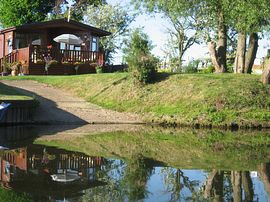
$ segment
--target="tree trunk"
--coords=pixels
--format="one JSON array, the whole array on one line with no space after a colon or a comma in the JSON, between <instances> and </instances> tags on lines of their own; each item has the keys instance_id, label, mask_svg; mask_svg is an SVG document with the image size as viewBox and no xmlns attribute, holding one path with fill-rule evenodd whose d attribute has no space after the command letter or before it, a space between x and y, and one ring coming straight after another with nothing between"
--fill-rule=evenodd
<instances>
[{"instance_id":1,"label":"tree trunk","mask_svg":"<svg viewBox=\"0 0 270 202\"><path fill-rule=\"evenodd\" d=\"M243 187L245 194L245 201L247 202L251 202L253 201L254 193L252 181L250 176L250 172L248 171L243 171L242 174L242 181Z\"/></svg>"},{"instance_id":2,"label":"tree trunk","mask_svg":"<svg viewBox=\"0 0 270 202\"><path fill-rule=\"evenodd\" d=\"M223 184L224 172L222 171L213 170L208 176L205 187L204 192L204 198L207 199L213 199L213 201L223 201Z\"/></svg>"},{"instance_id":3,"label":"tree trunk","mask_svg":"<svg viewBox=\"0 0 270 202\"><path fill-rule=\"evenodd\" d=\"M212 41L208 43L208 47L211 60L212 60L212 64L214 65L215 71L215 72L219 72L220 68L220 66L218 62L218 58L216 48L216 43Z\"/></svg>"},{"instance_id":4,"label":"tree trunk","mask_svg":"<svg viewBox=\"0 0 270 202\"><path fill-rule=\"evenodd\" d=\"M269 163L263 164L263 163L259 166L258 171L258 173L261 181L263 182L265 190L268 194L269 196L270 194L270 172L269 174L270 169L270 165Z\"/></svg>"},{"instance_id":5,"label":"tree trunk","mask_svg":"<svg viewBox=\"0 0 270 202\"><path fill-rule=\"evenodd\" d=\"M182 62L183 58L183 54L179 53L178 61L179 65L178 63L179 70L183 71L182 70L182 64L183 60Z\"/></svg>"},{"instance_id":6,"label":"tree trunk","mask_svg":"<svg viewBox=\"0 0 270 202\"><path fill-rule=\"evenodd\" d=\"M242 197L241 180L241 172L237 171L231 171L231 181L233 189L233 201L236 202L240 202L242 201Z\"/></svg>"},{"instance_id":7,"label":"tree trunk","mask_svg":"<svg viewBox=\"0 0 270 202\"><path fill-rule=\"evenodd\" d=\"M270 84L270 59L266 59L263 64L263 70L264 68L261 78L261 82L264 84Z\"/></svg>"},{"instance_id":8,"label":"tree trunk","mask_svg":"<svg viewBox=\"0 0 270 202\"><path fill-rule=\"evenodd\" d=\"M217 50L218 58L218 62L220 66L220 70L219 72L223 73L227 71L226 59L227 45L227 29L225 25L225 21L223 12L220 10L223 8L220 8L219 14L218 35L218 46Z\"/></svg>"},{"instance_id":9,"label":"tree trunk","mask_svg":"<svg viewBox=\"0 0 270 202\"><path fill-rule=\"evenodd\" d=\"M254 62L255 61L258 48L258 42L259 38L257 33L252 33L250 36L248 50L246 55L245 68L245 73L249 73L250 74L252 73L252 69Z\"/></svg>"},{"instance_id":10,"label":"tree trunk","mask_svg":"<svg viewBox=\"0 0 270 202\"><path fill-rule=\"evenodd\" d=\"M179 69L182 70L182 61L184 53L184 42L185 38L184 40L184 35L180 33L182 33L185 31L180 32L182 31L179 31L179 41L178 46L179 56L178 58L179 62L178 60L179 64Z\"/></svg>"},{"instance_id":11,"label":"tree trunk","mask_svg":"<svg viewBox=\"0 0 270 202\"><path fill-rule=\"evenodd\" d=\"M236 54L234 66L234 73L244 73L245 65L245 61L246 45L246 34L243 32L239 32L238 34L238 38Z\"/></svg>"},{"instance_id":12,"label":"tree trunk","mask_svg":"<svg viewBox=\"0 0 270 202\"><path fill-rule=\"evenodd\" d=\"M226 59L227 45L227 31L225 23L224 15L222 11L222 7L218 8L218 37L217 50L216 47L216 43L212 41L208 43L208 47L210 56L213 64L215 68L215 72L218 73L223 73L227 71Z\"/></svg>"}]
</instances>

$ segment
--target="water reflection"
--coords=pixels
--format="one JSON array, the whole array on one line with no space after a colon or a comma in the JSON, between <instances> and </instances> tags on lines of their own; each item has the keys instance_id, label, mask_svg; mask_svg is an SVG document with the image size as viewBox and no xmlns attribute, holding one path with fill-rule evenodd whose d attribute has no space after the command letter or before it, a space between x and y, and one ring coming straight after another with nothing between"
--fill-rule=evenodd
<instances>
[{"instance_id":1,"label":"water reflection","mask_svg":"<svg viewBox=\"0 0 270 202\"><path fill-rule=\"evenodd\" d=\"M2 151L1 156L0 165L1 181L2 187L11 188L17 191L31 193L35 199L60 199L78 196L82 195L81 191L95 186L99 186L104 184L96 179L96 172L101 169L103 162L103 158L99 157L91 157L80 153L76 153L54 148L37 145L29 145L29 146L12 150Z\"/></svg>"},{"instance_id":2,"label":"water reflection","mask_svg":"<svg viewBox=\"0 0 270 202\"><path fill-rule=\"evenodd\" d=\"M200 170L189 170L167 167L150 159L145 158L140 154L125 162L121 160L88 156L82 153L68 151L61 149L39 145L29 145L26 147L9 150L1 151L0 165L1 187L7 189L11 189L17 192L22 192L30 194L29 198L36 201L119 201L202 201L207 199L213 201L250 201L269 200L270 177L270 163L258 165L258 170L251 175L250 171L225 171L212 169L208 171Z\"/></svg>"},{"instance_id":3,"label":"water reflection","mask_svg":"<svg viewBox=\"0 0 270 202\"><path fill-rule=\"evenodd\" d=\"M248 154L248 158L240 157L248 162L231 165L226 162L232 162L236 158L227 154L236 154L234 150L229 150L229 152L212 150L220 154L220 159L214 161L215 159L208 160L213 154L208 150L208 155L194 146L194 150L188 145L189 153L184 150L184 145L178 143L181 147L175 145L176 139L181 138L181 142L185 140L183 136L174 138L172 142L168 142L168 138L153 142L154 136L149 135L139 142L136 138L141 134L130 134L131 138L127 138L128 134L117 136L116 141L111 136L107 140L104 136L102 141L92 136L80 137L83 143L78 150L87 152L77 152L44 145L31 144L28 140L33 140L37 131L32 128L11 130L13 135L2 137L2 149L0 153L0 174L1 180L0 199L5 196L6 201L68 201L72 202L97 201L224 201L270 201L270 163L266 162L268 153L258 149L254 151L241 147L241 155ZM184 159L189 162L176 162L177 167L172 165L172 159ZM154 147L154 153L144 148ZM129 154L120 152L120 148L124 151L133 151ZM95 151L103 151L103 155L96 155ZM222 160L222 154L226 159L223 164L218 163ZM21 136L23 141L19 144ZM181 154L186 157L180 158ZM164 151L165 147L170 149ZM12 142L17 143L12 146ZM90 151L95 154L90 155Z\"/></svg>"}]
</instances>

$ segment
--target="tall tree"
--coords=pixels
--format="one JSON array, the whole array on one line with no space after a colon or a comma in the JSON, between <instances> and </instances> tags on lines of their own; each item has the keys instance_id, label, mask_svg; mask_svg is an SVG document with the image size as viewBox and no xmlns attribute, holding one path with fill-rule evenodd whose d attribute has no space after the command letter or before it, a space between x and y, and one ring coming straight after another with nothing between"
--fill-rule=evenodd
<instances>
[{"instance_id":1,"label":"tall tree","mask_svg":"<svg viewBox=\"0 0 270 202\"><path fill-rule=\"evenodd\" d=\"M200 10L200 15L203 18L206 35L207 43L208 41L208 46L210 57L215 68L215 73L222 73L227 72L227 37L228 31L227 20L227 16L225 11L226 5L223 0L204 0L199 3Z\"/></svg>"},{"instance_id":2,"label":"tall tree","mask_svg":"<svg viewBox=\"0 0 270 202\"><path fill-rule=\"evenodd\" d=\"M101 28L112 33L110 36L102 38L100 42L100 47L105 53L106 63L110 63L112 59L113 54L117 52L121 47L123 43L124 38L128 35L129 31L129 26L134 20L137 14L133 12L129 11L118 5L102 4L104 5L94 6L92 5L87 8L87 12L85 14L85 23Z\"/></svg>"},{"instance_id":3,"label":"tall tree","mask_svg":"<svg viewBox=\"0 0 270 202\"><path fill-rule=\"evenodd\" d=\"M52 12L51 18L60 18L67 17L69 11L67 10L69 9L68 7L70 6L70 14L71 19L78 21L83 21L85 12L86 12L88 6L92 6L90 5L97 6L103 4L107 3L106 2L105 0L55 0L55 6Z\"/></svg>"},{"instance_id":4,"label":"tall tree","mask_svg":"<svg viewBox=\"0 0 270 202\"><path fill-rule=\"evenodd\" d=\"M48 12L49 12L54 8L55 4L55 0L1 0L0 3L0 23L2 27L7 27L16 26L28 23L43 21L46 17Z\"/></svg>"},{"instance_id":5,"label":"tall tree","mask_svg":"<svg viewBox=\"0 0 270 202\"><path fill-rule=\"evenodd\" d=\"M158 62L158 59L151 54L151 51L153 47L149 38L147 34L143 33L140 29L135 29L132 34L130 38L126 41L125 48L123 49L125 62L126 61L128 63L130 72L131 72L133 77L138 83L142 84L146 84L154 81L156 76L156 70Z\"/></svg>"},{"instance_id":6,"label":"tall tree","mask_svg":"<svg viewBox=\"0 0 270 202\"><path fill-rule=\"evenodd\" d=\"M265 58L262 65L264 70L263 71L261 78L261 82L264 84L270 84L270 63L269 54L268 57Z\"/></svg>"},{"instance_id":7,"label":"tall tree","mask_svg":"<svg viewBox=\"0 0 270 202\"><path fill-rule=\"evenodd\" d=\"M201 32L203 31L204 38L208 43L209 51L212 62L215 68L215 72L219 73L227 71L226 59L227 45L227 33L226 14L224 8L227 4L226 0L193 0L189 1L181 0L172 0L168 1L164 0L146 0L142 1L132 0L144 5L150 10L156 10L161 11L169 15L173 19L181 19L181 23L184 23L183 19L192 19L191 23L196 34L195 35L196 37L201 36ZM184 42L188 42L189 38L184 29L184 32L180 30L179 37L184 34ZM191 40L193 40L195 36L191 36ZM184 44L179 46L179 47L183 47Z\"/></svg>"},{"instance_id":8,"label":"tall tree","mask_svg":"<svg viewBox=\"0 0 270 202\"><path fill-rule=\"evenodd\" d=\"M195 2L180 0L176 1L158 0L157 1L151 0L133 0L138 9L140 7L146 8L146 11L153 13L157 12L162 14L168 21L171 25L171 27L167 29L169 35L169 39L168 41L171 45L168 47L173 47L173 50L176 46L178 57L178 64L181 69L182 61L185 52L195 43L200 43L199 36L201 31L203 27L199 20L196 10L197 8L193 3Z\"/></svg>"},{"instance_id":9,"label":"tall tree","mask_svg":"<svg viewBox=\"0 0 270 202\"><path fill-rule=\"evenodd\" d=\"M229 3L226 12L230 13L228 22L230 26L234 27L234 28L238 33L238 39L235 59L234 70L235 73L251 73L253 64L255 60L258 47L258 41L259 39L258 32L262 32L266 27L267 24L269 24L270 16L269 12L270 12L267 0L254 0L246 1L236 0ZM249 42L247 46L247 40L249 37Z\"/></svg>"}]
</instances>

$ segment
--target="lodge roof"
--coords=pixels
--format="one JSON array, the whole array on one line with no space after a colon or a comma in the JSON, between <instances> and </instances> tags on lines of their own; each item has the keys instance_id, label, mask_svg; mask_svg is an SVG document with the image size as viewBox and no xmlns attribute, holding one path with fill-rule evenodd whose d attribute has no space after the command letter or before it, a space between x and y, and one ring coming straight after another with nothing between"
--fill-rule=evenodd
<instances>
[{"instance_id":1,"label":"lodge roof","mask_svg":"<svg viewBox=\"0 0 270 202\"><path fill-rule=\"evenodd\" d=\"M28 24L25 24L20 26L16 26L0 30L0 34L16 30L20 31L44 29L57 28L61 27L62 28L66 28L75 29L83 31L87 31L91 33L101 37L110 35L111 33L101 29L88 25L72 20L62 19L56 19L54 20L41 22L37 22Z\"/></svg>"}]
</instances>

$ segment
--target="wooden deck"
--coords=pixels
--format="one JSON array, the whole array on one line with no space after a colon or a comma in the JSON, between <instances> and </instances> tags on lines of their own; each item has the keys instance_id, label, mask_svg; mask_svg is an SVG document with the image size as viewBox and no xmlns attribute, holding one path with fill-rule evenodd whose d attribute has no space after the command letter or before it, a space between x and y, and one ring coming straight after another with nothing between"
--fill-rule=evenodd
<instances>
[{"instance_id":1,"label":"wooden deck","mask_svg":"<svg viewBox=\"0 0 270 202\"><path fill-rule=\"evenodd\" d=\"M23 64L22 69L18 70L22 73L32 75L43 75L45 71L45 65L44 56L51 55L52 59L57 61L59 64L52 65L49 69L48 75L63 75L80 74L95 73L95 66L104 64L104 54L99 52L86 51L82 50L63 50L55 48L39 47L35 47L31 46L25 48L19 49L7 55L3 58L0 58L0 72L3 72L4 70L3 66L6 60L7 63L20 62ZM77 73L75 67L79 61L80 64Z\"/></svg>"},{"instance_id":2,"label":"wooden deck","mask_svg":"<svg viewBox=\"0 0 270 202\"><path fill-rule=\"evenodd\" d=\"M44 60L44 56L51 55L52 59L62 63L68 62L73 64L77 62L90 63L96 63L100 65L103 65L104 61L104 54L99 52L88 51L82 50L65 50L56 48L36 47L30 47L29 51L30 53L30 63L36 63L41 60Z\"/></svg>"}]
</instances>

